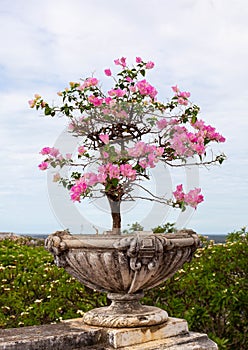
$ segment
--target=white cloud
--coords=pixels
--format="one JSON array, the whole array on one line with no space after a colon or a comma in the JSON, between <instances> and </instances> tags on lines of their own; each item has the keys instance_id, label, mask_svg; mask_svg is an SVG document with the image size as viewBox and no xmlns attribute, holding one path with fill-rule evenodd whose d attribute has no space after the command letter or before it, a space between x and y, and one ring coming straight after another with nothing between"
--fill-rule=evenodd
<instances>
[{"instance_id":1,"label":"white cloud","mask_svg":"<svg viewBox=\"0 0 248 350\"><path fill-rule=\"evenodd\" d=\"M207 201L197 211L190 223L202 231L214 232L215 228L220 232L224 232L229 227L247 223L246 213L248 188L247 179L247 157L248 149L246 138L248 123L246 102L248 97L247 76L248 46L246 45L248 34L247 16L248 10L245 0L235 2L228 0L211 1L181 0L170 1L126 0L119 2L94 0L90 1L70 0L37 1L39 0L14 1L2 0L0 6L1 33L0 82L0 99L1 103L0 116L0 147L1 157L0 188L1 202L0 211L2 226L0 230L11 229L12 224L15 231L38 231L43 228L48 231L56 226L54 217L48 208L44 177L36 168L40 159L37 153L42 146L53 144L63 129L65 121L48 118L42 118L33 110L28 109L27 101L38 91L48 100L56 99L56 92L65 86L69 80L76 80L95 71L98 76L103 77L102 70L110 66L114 58L125 55L130 61L137 55L154 60L157 68L150 73L150 79L161 92L160 97L167 96L170 92L170 86L177 83L183 88L192 92L192 99L202 106L202 117L212 124L227 137L227 143L222 148L229 156L228 161L221 168L213 169L209 172L201 172L201 186L206 188ZM20 207L22 213L14 223L7 213L11 211ZM39 215L40 210L46 213L47 223ZM30 217L29 226L25 223L28 216L28 212Z\"/></svg>"}]
</instances>

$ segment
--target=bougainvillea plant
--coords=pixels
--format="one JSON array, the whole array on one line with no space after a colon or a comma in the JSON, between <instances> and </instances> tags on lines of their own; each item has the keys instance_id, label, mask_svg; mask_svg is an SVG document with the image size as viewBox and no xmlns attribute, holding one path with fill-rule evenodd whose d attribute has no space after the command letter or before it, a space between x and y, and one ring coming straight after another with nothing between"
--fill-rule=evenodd
<instances>
[{"instance_id":1,"label":"bougainvillea plant","mask_svg":"<svg viewBox=\"0 0 248 350\"><path fill-rule=\"evenodd\" d=\"M61 106L53 106L44 101L40 95L36 94L34 99L29 102L30 107L43 110L46 116L64 115L69 119L68 131L78 138L78 147L76 155L68 154L62 155L59 150L53 147L44 147L40 153L45 157L39 166L42 171L52 167L69 167L68 177L61 177L59 172L55 174L54 181L62 184L69 190L71 200L80 202L84 198L89 197L106 196L110 205L113 225L112 232L119 235L121 228L121 201L135 200L134 188L138 186L144 190L147 195L141 199L152 200L185 210L188 205L195 208L204 199L199 188L191 189L188 193L184 192L182 184L178 184L170 199L161 197L154 194L146 188L145 182L150 179L149 169L156 167L159 162L163 162L169 166L184 166L188 159L194 157L194 165L222 163L225 157L223 153L209 158L208 146L212 142L224 142L225 138L217 132L213 126L206 125L204 121L198 118L200 108L189 100L191 93L181 91L177 85L172 87L173 95L166 103L160 102L157 97L158 92L145 78L147 71L154 67L154 63L137 57L134 65L129 67L126 63L126 58L122 57L113 61L120 69L115 76L109 68L104 70L105 75L113 80L113 87L105 93L102 88L99 81L96 77L89 77L78 82L70 82L68 87L58 93L62 100Z\"/></svg>"}]
</instances>

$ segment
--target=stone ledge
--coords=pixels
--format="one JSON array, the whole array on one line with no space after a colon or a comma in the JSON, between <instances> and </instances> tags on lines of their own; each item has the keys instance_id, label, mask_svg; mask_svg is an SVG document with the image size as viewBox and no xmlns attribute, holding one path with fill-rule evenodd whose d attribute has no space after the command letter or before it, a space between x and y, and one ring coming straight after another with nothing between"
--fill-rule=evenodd
<instances>
[{"instance_id":1,"label":"stone ledge","mask_svg":"<svg viewBox=\"0 0 248 350\"><path fill-rule=\"evenodd\" d=\"M100 328L92 328L86 325L82 326L82 320L81 324L76 326L74 321L73 325L69 322L65 323L25 327L0 330L0 350L64 350L95 345L101 343L102 333Z\"/></svg>"},{"instance_id":2,"label":"stone ledge","mask_svg":"<svg viewBox=\"0 0 248 350\"><path fill-rule=\"evenodd\" d=\"M63 321L63 323L38 326L26 327L0 330L0 350L74 350L78 349L85 350L111 350L115 349L126 350L162 350L166 349L173 350L218 350L217 346L204 334L188 332L187 322L181 319L171 318L164 324L156 326L136 328L116 329L88 326L82 322L82 318Z\"/></svg>"}]
</instances>

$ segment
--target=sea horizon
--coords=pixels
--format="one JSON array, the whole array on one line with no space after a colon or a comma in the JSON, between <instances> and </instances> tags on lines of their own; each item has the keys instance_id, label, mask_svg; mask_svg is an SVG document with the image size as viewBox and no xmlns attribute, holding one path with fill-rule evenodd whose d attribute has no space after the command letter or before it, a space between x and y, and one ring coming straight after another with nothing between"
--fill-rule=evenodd
<instances>
[{"instance_id":1,"label":"sea horizon","mask_svg":"<svg viewBox=\"0 0 248 350\"><path fill-rule=\"evenodd\" d=\"M21 236L25 236L38 239L45 239L52 233L35 233L11 232L1 232L0 230L0 234L11 234ZM229 234L223 233L212 233L206 234L201 234L209 240L214 240L216 244L217 243L224 243L226 240L226 236Z\"/></svg>"}]
</instances>

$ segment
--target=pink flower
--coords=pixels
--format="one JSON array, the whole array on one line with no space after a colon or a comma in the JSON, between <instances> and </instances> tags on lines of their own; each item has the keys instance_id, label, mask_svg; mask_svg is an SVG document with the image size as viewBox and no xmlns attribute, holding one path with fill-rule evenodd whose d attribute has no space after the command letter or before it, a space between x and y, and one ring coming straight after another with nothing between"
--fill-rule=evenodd
<instances>
[{"instance_id":1,"label":"pink flower","mask_svg":"<svg viewBox=\"0 0 248 350\"><path fill-rule=\"evenodd\" d=\"M144 159L140 160L139 161L139 165L144 169L146 169L148 166L147 161Z\"/></svg>"},{"instance_id":2,"label":"pink flower","mask_svg":"<svg viewBox=\"0 0 248 350\"><path fill-rule=\"evenodd\" d=\"M130 84L133 80L128 76L126 78L126 82L127 80Z\"/></svg>"},{"instance_id":3,"label":"pink flower","mask_svg":"<svg viewBox=\"0 0 248 350\"><path fill-rule=\"evenodd\" d=\"M91 86L96 86L98 83L99 82L97 78L93 77L92 78L88 78L87 81L90 87Z\"/></svg>"},{"instance_id":4,"label":"pink flower","mask_svg":"<svg viewBox=\"0 0 248 350\"><path fill-rule=\"evenodd\" d=\"M129 86L129 90L134 93L135 91L136 93L136 86Z\"/></svg>"},{"instance_id":5,"label":"pink flower","mask_svg":"<svg viewBox=\"0 0 248 350\"><path fill-rule=\"evenodd\" d=\"M183 98L184 97L179 97L178 100L177 100L180 105L188 105L188 103L187 99Z\"/></svg>"},{"instance_id":6,"label":"pink flower","mask_svg":"<svg viewBox=\"0 0 248 350\"><path fill-rule=\"evenodd\" d=\"M98 182L104 184L106 180L107 176L105 173L99 173L97 176L97 178Z\"/></svg>"},{"instance_id":7,"label":"pink flower","mask_svg":"<svg viewBox=\"0 0 248 350\"><path fill-rule=\"evenodd\" d=\"M104 144L109 144L109 135L105 134L101 134L100 133L99 138Z\"/></svg>"},{"instance_id":8,"label":"pink flower","mask_svg":"<svg viewBox=\"0 0 248 350\"><path fill-rule=\"evenodd\" d=\"M28 102L30 106L30 108L33 108L35 105L35 100L29 100Z\"/></svg>"},{"instance_id":9,"label":"pink flower","mask_svg":"<svg viewBox=\"0 0 248 350\"><path fill-rule=\"evenodd\" d=\"M70 190L70 196L73 202L78 201L80 202L80 198L86 191L88 186L83 178L80 178L76 183Z\"/></svg>"},{"instance_id":10,"label":"pink flower","mask_svg":"<svg viewBox=\"0 0 248 350\"><path fill-rule=\"evenodd\" d=\"M111 70L109 69L105 69L104 72L106 76L111 76L112 74Z\"/></svg>"},{"instance_id":11,"label":"pink flower","mask_svg":"<svg viewBox=\"0 0 248 350\"><path fill-rule=\"evenodd\" d=\"M180 97L186 98L186 99L190 97L191 93L190 95L190 92L181 92L177 95Z\"/></svg>"},{"instance_id":12,"label":"pink flower","mask_svg":"<svg viewBox=\"0 0 248 350\"><path fill-rule=\"evenodd\" d=\"M163 155L164 151L164 147L157 147L155 152L157 157L161 157Z\"/></svg>"},{"instance_id":13,"label":"pink flower","mask_svg":"<svg viewBox=\"0 0 248 350\"><path fill-rule=\"evenodd\" d=\"M114 60L114 63L117 65L121 65L124 69L126 66L126 58L122 57L122 58Z\"/></svg>"},{"instance_id":14,"label":"pink flower","mask_svg":"<svg viewBox=\"0 0 248 350\"><path fill-rule=\"evenodd\" d=\"M94 186L98 181L98 179L97 174L96 174L92 172L88 173L85 173L82 179L84 179L87 186Z\"/></svg>"},{"instance_id":15,"label":"pink flower","mask_svg":"<svg viewBox=\"0 0 248 350\"><path fill-rule=\"evenodd\" d=\"M207 141L205 142L212 141L221 142L225 142L225 139L221 134L217 133L215 128L210 125L205 125L204 121L200 120L195 121L197 122L190 124L196 129L200 131L197 133L198 141L200 137L202 138L201 142Z\"/></svg>"},{"instance_id":16,"label":"pink flower","mask_svg":"<svg viewBox=\"0 0 248 350\"><path fill-rule=\"evenodd\" d=\"M110 104L112 100L112 98L110 97L108 97L104 99L104 101L106 104Z\"/></svg>"},{"instance_id":17,"label":"pink flower","mask_svg":"<svg viewBox=\"0 0 248 350\"><path fill-rule=\"evenodd\" d=\"M57 157L59 154L59 150L53 147L52 148L48 147L44 147L40 152L40 154L45 155L50 155L54 157Z\"/></svg>"},{"instance_id":18,"label":"pink flower","mask_svg":"<svg viewBox=\"0 0 248 350\"><path fill-rule=\"evenodd\" d=\"M103 154L103 158L107 159L109 157L109 153L104 151Z\"/></svg>"},{"instance_id":19,"label":"pink flower","mask_svg":"<svg viewBox=\"0 0 248 350\"><path fill-rule=\"evenodd\" d=\"M147 68L145 69L152 69L154 66L154 62L150 61L148 62L147 62L145 67Z\"/></svg>"},{"instance_id":20,"label":"pink flower","mask_svg":"<svg viewBox=\"0 0 248 350\"><path fill-rule=\"evenodd\" d=\"M40 151L40 154L45 155L49 155L50 153L51 148L49 147L45 147L41 149L43 150Z\"/></svg>"},{"instance_id":21,"label":"pink flower","mask_svg":"<svg viewBox=\"0 0 248 350\"><path fill-rule=\"evenodd\" d=\"M173 194L176 200L180 202L183 201L184 201L184 197L185 195L183 191L183 185L181 184L179 185L177 185L176 189L177 190L173 192Z\"/></svg>"},{"instance_id":22,"label":"pink flower","mask_svg":"<svg viewBox=\"0 0 248 350\"><path fill-rule=\"evenodd\" d=\"M59 154L59 150L53 147L50 149L50 155L54 157L57 157Z\"/></svg>"},{"instance_id":23,"label":"pink flower","mask_svg":"<svg viewBox=\"0 0 248 350\"><path fill-rule=\"evenodd\" d=\"M140 57L136 57L136 63L141 63L142 62L142 58Z\"/></svg>"},{"instance_id":24,"label":"pink flower","mask_svg":"<svg viewBox=\"0 0 248 350\"><path fill-rule=\"evenodd\" d=\"M133 181L134 179L135 181L136 175L136 170L134 170L130 164L121 164L120 167L120 171L122 176L124 176Z\"/></svg>"},{"instance_id":25,"label":"pink flower","mask_svg":"<svg viewBox=\"0 0 248 350\"><path fill-rule=\"evenodd\" d=\"M105 173L110 177L108 178L112 179L114 178L119 179L120 174L120 170L118 166L116 165L111 164L113 163L109 163L107 165L106 163L105 169Z\"/></svg>"},{"instance_id":26,"label":"pink flower","mask_svg":"<svg viewBox=\"0 0 248 350\"><path fill-rule=\"evenodd\" d=\"M172 85L172 90L176 93L178 93L180 91L177 85L173 86Z\"/></svg>"},{"instance_id":27,"label":"pink flower","mask_svg":"<svg viewBox=\"0 0 248 350\"><path fill-rule=\"evenodd\" d=\"M94 105L94 106L98 106L102 105L103 101L103 99L95 96L93 95L92 95L88 97L88 101Z\"/></svg>"},{"instance_id":28,"label":"pink flower","mask_svg":"<svg viewBox=\"0 0 248 350\"><path fill-rule=\"evenodd\" d=\"M72 122L68 124L68 129L69 131L73 131L75 127L74 123Z\"/></svg>"},{"instance_id":29,"label":"pink flower","mask_svg":"<svg viewBox=\"0 0 248 350\"><path fill-rule=\"evenodd\" d=\"M120 62L123 68L127 67L126 66L126 58L122 57L120 60Z\"/></svg>"},{"instance_id":30,"label":"pink flower","mask_svg":"<svg viewBox=\"0 0 248 350\"><path fill-rule=\"evenodd\" d=\"M79 146L78 149L78 153L79 155L83 155L86 151L85 147L83 146Z\"/></svg>"},{"instance_id":31,"label":"pink flower","mask_svg":"<svg viewBox=\"0 0 248 350\"><path fill-rule=\"evenodd\" d=\"M155 98L155 97L157 94L157 90L144 79L138 82L137 82L136 86L138 89L140 94L145 96L146 95L150 96L151 98Z\"/></svg>"},{"instance_id":32,"label":"pink flower","mask_svg":"<svg viewBox=\"0 0 248 350\"><path fill-rule=\"evenodd\" d=\"M49 164L48 163L43 161L43 162L38 165L39 169L42 170L46 170L47 169Z\"/></svg>"},{"instance_id":33,"label":"pink flower","mask_svg":"<svg viewBox=\"0 0 248 350\"><path fill-rule=\"evenodd\" d=\"M83 89L88 88L92 86L96 86L98 83L99 82L97 78L91 77L93 78L89 78L85 79L84 83L81 85L77 87L80 90L85 90Z\"/></svg>"},{"instance_id":34,"label":"pink flower","mask_svg":"<svg viewBox=\"0 0 248 350\"><path fill-rule=\"evenodd\" d=\"M190 206L196 209L197 205L203 201L204 199L204 198L200 193L201 189L200 188L196 188L192 190L190 190L186 195L183 191L183 187L181 183L180 185L177 185L176 189L177 190L173 192L173 194L178 204L185 204Z\"/></svg>"},{"instance_id":35,"label":"pink flower","mask_svg":"<svg viewBox=\"0 0 248 350\"><path fill-rule=\"evenodd\" d=\"M126 94L126 90L123 90L119 88L117 89L112 89L109 91L108 92L109 95L111 96L122 97Z\"/></svg>"},{"instance_id":36,"label":"pink flower","mask_svg":"<svg viewBox=\"0 0 248 350\"><path fill-rule=\"evenodd\" d=\"M67 153L66 155L66 159L70 160L72 158L72 154L71 153Z\"/></svg>"},{"instance_id":37,"label":"pink flower","mask_svg":"<svg viewBox=\"0 0 248 350\"><path fill-rule=\"evenodd\" d=\"M157 123L156 123L159 130L161 130L165 128L168 124L167 120L165 119L167 118L163 118L163 119L157 121Z\"/></svg>"},{"instance_id":38,"label":"pink flower","mask_svg":"<svg viewBox=\"0 0 248 350\"><path fill-rule=\"evenodd\" d=\"M201 189L199 188L195 188L194 190L190 190L186 195L185 193L185 203L196 209L197 205L203 201L204 199L203 195L200 194Z\"/></svg>"}]
</instances>

